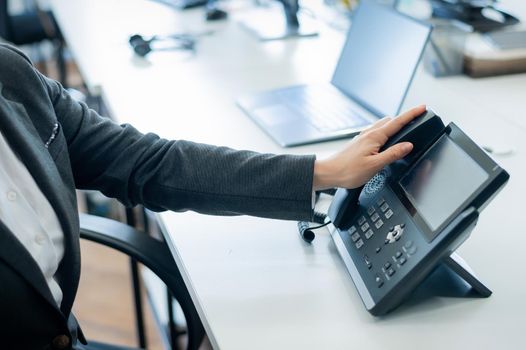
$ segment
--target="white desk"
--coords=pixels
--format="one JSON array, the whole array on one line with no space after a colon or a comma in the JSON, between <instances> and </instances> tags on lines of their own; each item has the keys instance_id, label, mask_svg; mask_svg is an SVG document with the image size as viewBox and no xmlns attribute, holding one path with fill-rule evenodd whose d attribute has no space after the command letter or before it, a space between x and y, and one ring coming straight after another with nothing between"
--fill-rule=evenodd
<instances>
[{"instance_id":1,"label":"white desk","mask_svg":"<svg viewBox=\"0 0 526 350\"><path fill-rule=\"evenodd\" d=\"M483 213L474 234L461 248L461 253L495 293L490 299L456 299L436 297L413 305L406 304L386 317L374 318L366 312L328 234L321 231L311 246L300 241L295 223L244 217L225 218L186 213L164 213L160 215L170 247L187 283L214 347L224 349L418 349L517 349L524 348L522 334L526 310L523 252L526 242L521 219L524 215L520 195L525 193L526 125L521 117L525 102L526 75L475 80L460 76L437 80L419 71L405 105L427 102L447 121L453 120L480 143L515 148L515 155L496 159L512 176L507 187ZM205 24L201 10L180 13L144 0L77 0L74 5L66 0L52 0L53 8L84 74L92 74L114 117L123 122L130 122L143 131L153 131L167 138L179 138L268 152L282 152L328 154L342 146L342 141L284 150L278 147L234 105L235 97L246 92L291 84L329 80L343 39L342 34L323 29L320 38L260 44L243 32L233 20L222 23ZM200 40L195 58L183 53L156 53L146 60L135 58L127 44L128 35L139 32L144 34L205 29L216 28L216 34ZM83 34L78 25L96 22Z\"/></svg>"}]
</instances>

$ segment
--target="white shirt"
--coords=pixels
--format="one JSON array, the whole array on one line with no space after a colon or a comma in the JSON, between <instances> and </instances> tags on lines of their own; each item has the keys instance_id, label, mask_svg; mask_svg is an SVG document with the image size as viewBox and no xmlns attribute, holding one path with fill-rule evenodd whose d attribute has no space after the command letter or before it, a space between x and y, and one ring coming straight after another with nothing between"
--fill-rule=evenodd
<instances>
[{"instance_id":1,"label":"white shirt","mask_svg":"<svg viewBox=\"0 0 526 350\"><path fill-rule=\"evenodd\" d=\"M26 167L20 160L0 133L0 220L10 229L32 256L42 271L55 301L60 306L63 296L62 291L54 278L56 272L64 254L64 234L54 210L36 183Z\"/></svg>"}]
</instances>

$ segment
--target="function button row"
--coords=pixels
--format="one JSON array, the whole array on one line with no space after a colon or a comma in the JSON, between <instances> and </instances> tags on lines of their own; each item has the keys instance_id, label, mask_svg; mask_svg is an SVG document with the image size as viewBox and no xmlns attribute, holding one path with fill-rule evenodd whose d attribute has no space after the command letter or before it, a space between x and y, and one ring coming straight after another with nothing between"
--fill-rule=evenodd
<instances>
[{"instance_id":1,"label":"function button row","mask_svg":"<svg viewBox=\"0 0 526 350\"><path fill-rule=\"evenodd\" d=\"M408 260L404 257L402 252L401 251L397 251L393 257L395 261L396 260L400 266L404 265L407 261Z\"/></svg>"}]
</instances>

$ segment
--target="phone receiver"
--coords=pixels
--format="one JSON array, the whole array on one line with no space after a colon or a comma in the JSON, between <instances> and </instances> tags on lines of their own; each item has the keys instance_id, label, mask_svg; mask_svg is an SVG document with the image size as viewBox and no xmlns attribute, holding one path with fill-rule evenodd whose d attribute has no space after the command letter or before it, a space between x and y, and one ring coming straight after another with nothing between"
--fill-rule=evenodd
<instances>
[{"instance_id":1,"label":"phone receiver","mask_svg":"<svg viewBox=\"0 0 526 350\"><path fill-rule=\"evenodd\" d=\"M413 145L413 151L403 159L409 164L426 150L442 133L445 127L441 119L431 110L427 110L402 128L398 133L394 135L381 147L380 152L381 152L394 145L401 142L411 142ZM328 216L331 220L334 226L342 230L348 229L359 206L359 197L365 185L352 189L338 189L335 195L328 212Z\"/></svg>"}]
</instances>

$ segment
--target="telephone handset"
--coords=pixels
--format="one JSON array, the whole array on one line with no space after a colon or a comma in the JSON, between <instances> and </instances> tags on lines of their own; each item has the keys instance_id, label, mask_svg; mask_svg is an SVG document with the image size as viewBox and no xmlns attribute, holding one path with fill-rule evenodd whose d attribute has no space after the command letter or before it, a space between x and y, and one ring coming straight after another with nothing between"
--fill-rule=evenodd
<instances>
[{"instance_id":1,"label":"telephone handset","mask_svg":"<svg viewBox=\"0 0 526 350\"><path fill-rule=\"evenodd\" d=\"M473 275L454 254L455 249L467 238L477 222L479 213L505 184L510 176L499 166L454 123L445 126L439 116L429 109L389 139L383 150L398 142L408 141L414 144L412 152L403 159L386 166L364 186L355 190L338 189L327 214L333 225L328 226L335 245L368 311L374 315L382 315L395 308L428 276L439 267L443 267L465 282L456 285L470 286L481 295L487 297L492 292Z\"/></svg>"},{"instance_id":2,"label":"telephone handset","mask_svg":"<svg viewBox=\"0 0 526 350\"><path fill-rule=\"evenodd\" d=\"M436 139L443 131L445 127L441 119L432 110L427 110L419 116L414 119L386 142L380 150L381 152L395 144L402 142L411 142L413 145L413 151L403 160L407 163L410 163ZM349 228L349 219L356 210L359 204L359 197L365 185L354 189L338 189L328 212L334 226L341 229Z\"/></svg>"}]
</instances>

